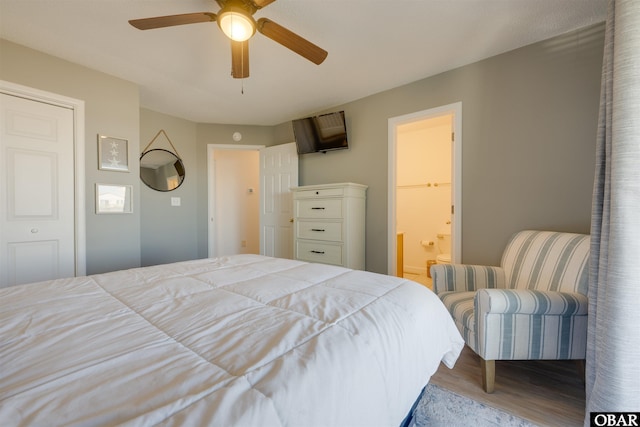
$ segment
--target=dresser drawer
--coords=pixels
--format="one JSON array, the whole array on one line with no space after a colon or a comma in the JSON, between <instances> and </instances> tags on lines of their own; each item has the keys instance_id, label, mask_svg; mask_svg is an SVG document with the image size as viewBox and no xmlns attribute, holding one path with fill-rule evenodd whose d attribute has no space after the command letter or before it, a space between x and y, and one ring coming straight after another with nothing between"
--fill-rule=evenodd
<instances>
[{"instance_id":1,"label":"dresser drawer","mask_svg":"<svg viewBox=\"0 0 640 427\"><path fill-rule=\"evenodd\" d=\"M313 239L317 240L342 242L343 238L342 233L342 222L332 222L310 221L301 220L296 222L296 237L304 239Z\"/></svg>"},{"instance_id":2,"label":"dresser drawer","mask_svg":"<svg viewBox=\"0 0 640 427\"><path fill-rule=\"evenodd\" d=\"M296 198L307 198L328 197L343 196L344 192L344 188L317 188L319 189L305 190L301 190L296 193Z\"/></svg>"},{"instance_id":3,"label":"dresser drawer","mask_svg":"<svg viewBox=\"0 0 640 427\"><path fill-rule=\"evenodd\" d=\"M295 255L296 259L311 262L338 265L342 265L342 245L335 245L316 242L312 242L300 240L296 241Z\"/></svg>"},{"instance_id":4,"label":"dresser drawer","mask_svg":"<svg viewBox=\"0 0 640 427\"><path fill-rule=\"evenodd\" d=\"M299 218L331 218L338 219L342 218L342 207L343 199L319 199L315 200L309 199L304 199L302 200L296 200L295 209L295 215Z\"/></svg>"}]
</instances>

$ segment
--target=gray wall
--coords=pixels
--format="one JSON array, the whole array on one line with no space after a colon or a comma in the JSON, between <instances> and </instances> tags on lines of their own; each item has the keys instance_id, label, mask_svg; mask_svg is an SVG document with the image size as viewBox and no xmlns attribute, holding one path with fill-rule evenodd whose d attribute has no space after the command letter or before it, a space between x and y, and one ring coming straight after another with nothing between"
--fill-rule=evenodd
<instances>
[{"instance_id":1,"label":"gray wall","mask_svg":"<svg viewBox=\"0 0 640 427\"><path fill-rule=\"evenodd\" d=\"M140 266L140 207L138 170L139 134L139 93L137 85L4 40L0 39L0 79L85 101L85 163L87 260L86 271L90 274ZM96 183L133 185L133 213L120 215L95 215L95 187ZM129 143L130 173L98 171L97 148L97 134L127 139Z\"/></svg>"},{"instance_id":2,"label":"gray wall","mask_svg":"<svg viewBox=\"0 0 640 427\"><path fill-rule=\"evenodd\" d=\"M461 101L463 110L462 207L462 262L497 265L506 241L511 234L521 229L533 228L589 233L591 197L595 164L595 145L604 31L604 24L595 26L509 52L498 56L337 107L345 110L350 141L350 150L300 156L300 185L350 181L368 185L366 270L387 273L387 179L388 119L407 114ZM275 127L275 134L281 144L293 138L290 122Z\"/></svg>"},{"instance_id":3,"label":"gray wall","mask_svg":"<svg viewBox=\"0 0 640 427\"><path fill-rule=\"evenodd\" d=\"M182 160L185 167L185 178L181 186L175 190L167 192L155 191L142 183L140 193L141 215L141 265L146 266L198 258L197 247L197 227L195 216L198 204L197 196L198 176L196 169L196 131L197 125L193 122L145 109L140 109L140 148L138 157L160 130L164 130L169 139L164 134L160 134L148 149L165 149L177 153ZM180 206L171 206L171 197L180 197Z\"/></svg>"},{"instance_id":4,"label":"gray wall","mask_svg":"<svg viewBox=\"0 0 640 427\"><path fill-rule=\"evenodd\" d=\"M588 232L589 227L604 24L601 24L523 48L334 108L346 111L351 150L301 156L300 163L300 185L348 181L368 184L366 270L387 273L387 119L460 101L463 107L462 261L496 265L508 236L519 229L532 228ZM199 124L139 108L137 85L2 40L0 46L0 79L84 100L86 104L87 272L92 273L207 256L207 144L274 145L294 141L290 121L273 127L214 124ZM186 180L182 187L171 193L156 193L145 187L138 179L138 155L160 128L166 131L185 162ZM134 214L95 216L93 202L95 182L131 184L134 189ZM129 139L131 173L97 171L97 133ZM170 196L181 196L181 208L170 207ZM235 143L231 136L236 130L243 134L242 141Z\"/></svg>"}]
</instances>

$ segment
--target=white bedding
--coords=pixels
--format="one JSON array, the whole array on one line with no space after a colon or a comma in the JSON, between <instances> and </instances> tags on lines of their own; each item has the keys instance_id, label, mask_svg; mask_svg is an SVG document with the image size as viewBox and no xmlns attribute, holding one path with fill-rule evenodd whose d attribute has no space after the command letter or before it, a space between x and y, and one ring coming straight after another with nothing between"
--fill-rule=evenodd
<instances>
[{"instance_id":1,"label":"white bedding","mask_svg":"<svg viewBox=\"0 0 640 427\"><path fill-rule=\"evenodd\" d=\"M198 260L0 289L0 418L3 426L103 425L220 426L398 426L441 361L452 368L464 344L448 312L432 292L420 285L404 279L324 265L250 255Z\"/></svg>"}]
</instances>

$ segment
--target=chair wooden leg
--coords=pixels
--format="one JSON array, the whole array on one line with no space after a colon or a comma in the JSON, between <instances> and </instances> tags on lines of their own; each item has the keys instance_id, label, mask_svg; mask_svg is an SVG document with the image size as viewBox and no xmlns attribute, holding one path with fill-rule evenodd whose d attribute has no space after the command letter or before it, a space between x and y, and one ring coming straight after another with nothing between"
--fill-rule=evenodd
<instances>
[{"instance_id":1,"label":"chair wooden leg","mask_svg":"<svg viewBox=\"0 0 640 427\"><path fill-rule=\"evenodd\" d=\"M485 360L482 358L480 358L481 362L482 380L482 384L483 388L486 393L494 393L495 377L495 360Z\"/></svg>"}]
</instances>

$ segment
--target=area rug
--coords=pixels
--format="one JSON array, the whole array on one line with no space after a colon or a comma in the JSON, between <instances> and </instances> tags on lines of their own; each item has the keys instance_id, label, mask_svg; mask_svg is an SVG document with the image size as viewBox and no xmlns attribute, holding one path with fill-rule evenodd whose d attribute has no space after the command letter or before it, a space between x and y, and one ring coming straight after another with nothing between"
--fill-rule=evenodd
<instances>
[{"instance_id":1,"label":"area rug","mask_svg":"<svg viewBox=\"0 0 640 427\"><path fill-rule=\"evenodd\" d=\"M413 427L465 427L470 426L474 427L497 426L520 427L537 427L535 424L506 412L457 394L434 384L427 384L413 412L413 417L408 426Z\"/></svg>"}]
</instances>

